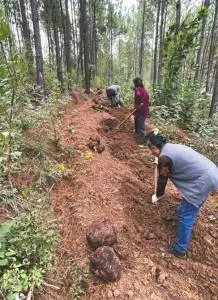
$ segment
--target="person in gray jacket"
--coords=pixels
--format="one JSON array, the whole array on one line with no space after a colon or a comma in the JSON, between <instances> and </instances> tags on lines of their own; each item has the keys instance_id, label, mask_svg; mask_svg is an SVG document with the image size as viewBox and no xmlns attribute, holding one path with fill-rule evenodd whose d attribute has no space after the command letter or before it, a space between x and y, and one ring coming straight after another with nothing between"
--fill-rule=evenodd
<instances>
[{"instance_id":1,"label":"person in gray jacket","mask_svg":"<svg viewBox=\"0 0 218 300\"><path fill-rule=\"evenodd\" d=\"M121 92L121 89L119 85L112 85L106 88L106 90L107 98L108 96L109 105L112 107L124 106L124 98Z\"/></svg>"},{"instance_id":2,"label":"person in gray jacket","mask_svg":"<svg viewBox=\"0 0 218 300\"><path fill-rule=\"evenodd\" d=\"M159 158L158 161L158 166L159 176L158 178L156 195L152 195L152 202L156 202L163 197L168 178L170 179L182 194L182 200L178 208L178 228L176 241L170 246L169 251L173 254L180 257L185 257L188 249L191 237L192 229L201 208L212 192L218 189L218 168L214 163L204 156L185 145L166 143L166 138L159 134L155 135L151 135L147 144L153 155Z\"/></svg>"}]
</instances>

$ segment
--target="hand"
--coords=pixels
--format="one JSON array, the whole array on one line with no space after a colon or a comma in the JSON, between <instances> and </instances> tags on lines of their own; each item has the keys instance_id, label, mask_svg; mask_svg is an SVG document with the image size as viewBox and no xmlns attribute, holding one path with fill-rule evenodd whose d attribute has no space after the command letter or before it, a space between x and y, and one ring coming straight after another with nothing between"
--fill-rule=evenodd
<instances>
[{"instance_id":1,"label":"hand","mask_svg":"<svg viewBox=\"0 0 218 300\"><path fill-rule=\"evenodd\" d=\"M159 197L156 196L156 194L153 194L152 197L152 202L153 204L159 201L159 200L163 199L164 195L163 195Z\"/></svg>"},{"instance_id":2,"label":"hand","mask_svg":"<svg viewBox=\"0 0 218 300\"><path fill-rule=\"evenodd\" d=\"M155 157L155 159L153 163L157 166L158 166L158 157Z\"/></svg>"}]
</instances>

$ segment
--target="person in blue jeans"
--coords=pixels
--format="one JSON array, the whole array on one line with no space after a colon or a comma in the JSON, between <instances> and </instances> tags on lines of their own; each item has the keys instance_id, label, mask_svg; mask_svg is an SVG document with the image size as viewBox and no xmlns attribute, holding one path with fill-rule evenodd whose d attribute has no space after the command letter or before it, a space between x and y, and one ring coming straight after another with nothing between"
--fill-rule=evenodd
<instances>
[{"instance_id":1,"label":"person in blue jeans","mask_svg":"<svg viewBox=\"0 0 218 300\"><path fill-rule=\"evenodd\" d=\"M158 168L159 174L158 178L156 195L152 195L152 202L154 203L163 197L168 178L170 179L182 194L182 199L180 204L178 207L178 228L176 240L172 245L170 245L169 251L173 254L180 257L185 257L188 249L191 237L192 229L201 208L212 192L218 189L218 169L215 164L204 156L185 145L167 143L165 137L159 134L150 136L147 144L153 155L158 156Z\"/></svg>"},{"instance_id":2,"label":"person in blue jeans","mask_svg":"<svg viewBox=\"0 0 218 300\"><path fill-rule=\"evenodd\" d=\"M135 122L135 134L137 135L139 142L145 143L147 137L147 133L145 127L145 121L146 119L149 115L149 95L143 84L142 79L138 77L136 77L133 81L135 88L134 86L135 94L135 110L136 110L134 114Z\"/></svg>"}]
</instances>

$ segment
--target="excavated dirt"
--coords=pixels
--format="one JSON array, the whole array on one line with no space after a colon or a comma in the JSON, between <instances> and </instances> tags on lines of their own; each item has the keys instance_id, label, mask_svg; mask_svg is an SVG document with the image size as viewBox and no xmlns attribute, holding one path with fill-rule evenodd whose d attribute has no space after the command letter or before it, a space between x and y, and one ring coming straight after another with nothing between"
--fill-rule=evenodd
<instances>
[{"instance_id":1,"label":"excavated dirt","mask_svg":"<svg viewBox=\"0 0 218 300\"><path fill-rule=\"evenodd\" d=\"M154 160L146 148L139 147L134 138L132 121L128 120L118 131L113 129L128 115L129 110L125 108L111 109L107 112L94 111L91 107L93 103L89 101L82 104L67 103L60 129L62 149L68 149L70 145L74 145L73 159L67 159L67 168L73 170L73 174L62 180L55 185L50 200L56 218L60 218L60 224L61 238L56 261L47 276L48 281L58 286L59 290L48 287L42 289L37 298L42 300L57 299L63 300L74 299L70 291L73 281L69 277L66 270L75 263L82 268L89 268L89 255L91 251L87 244L86 233L92 222L105 219L109 219L115 227L118 234L118 243L113 247L121 260L122 268L120 280L114 283L106 284L95 278L88 280L88 291L81 299L88 300L119 299L150 300L166 299L177 300L218 299L218 279L217 220L213 221L211 216L217 216L218 209L217 202L217 195L213 195L208 203L201 213L197 222L192 239L189 260L183 260L176 258L167 252L168 245L175 238L176 230L176 208L179 201L179 195L172 185L168 184L165 199L155 205L150 204L154 186ZM106 150L100 154L96 153L85 158L84 154L87 150L87 142L92 135L99 135ZM72 136L67 129L72 123L76 133Z\"/></svg>"}]
</instances>

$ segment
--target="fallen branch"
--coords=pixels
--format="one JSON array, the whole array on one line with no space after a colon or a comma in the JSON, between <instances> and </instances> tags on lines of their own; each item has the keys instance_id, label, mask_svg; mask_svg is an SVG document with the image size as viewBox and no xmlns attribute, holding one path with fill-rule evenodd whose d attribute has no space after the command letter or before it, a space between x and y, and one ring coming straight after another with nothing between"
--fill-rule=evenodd
<instances>
[{"instance_id":1,"label":"fallen branch","mask_svg":"<svg viewBox=\"0 0 218 300\"><path fill-rule=\"evenodd\" d=\"M60 287L50 284L49 284L44 281L43 280L42 284L47 287L57 290L60 290Z\"/></svg>"}]
</instances>

